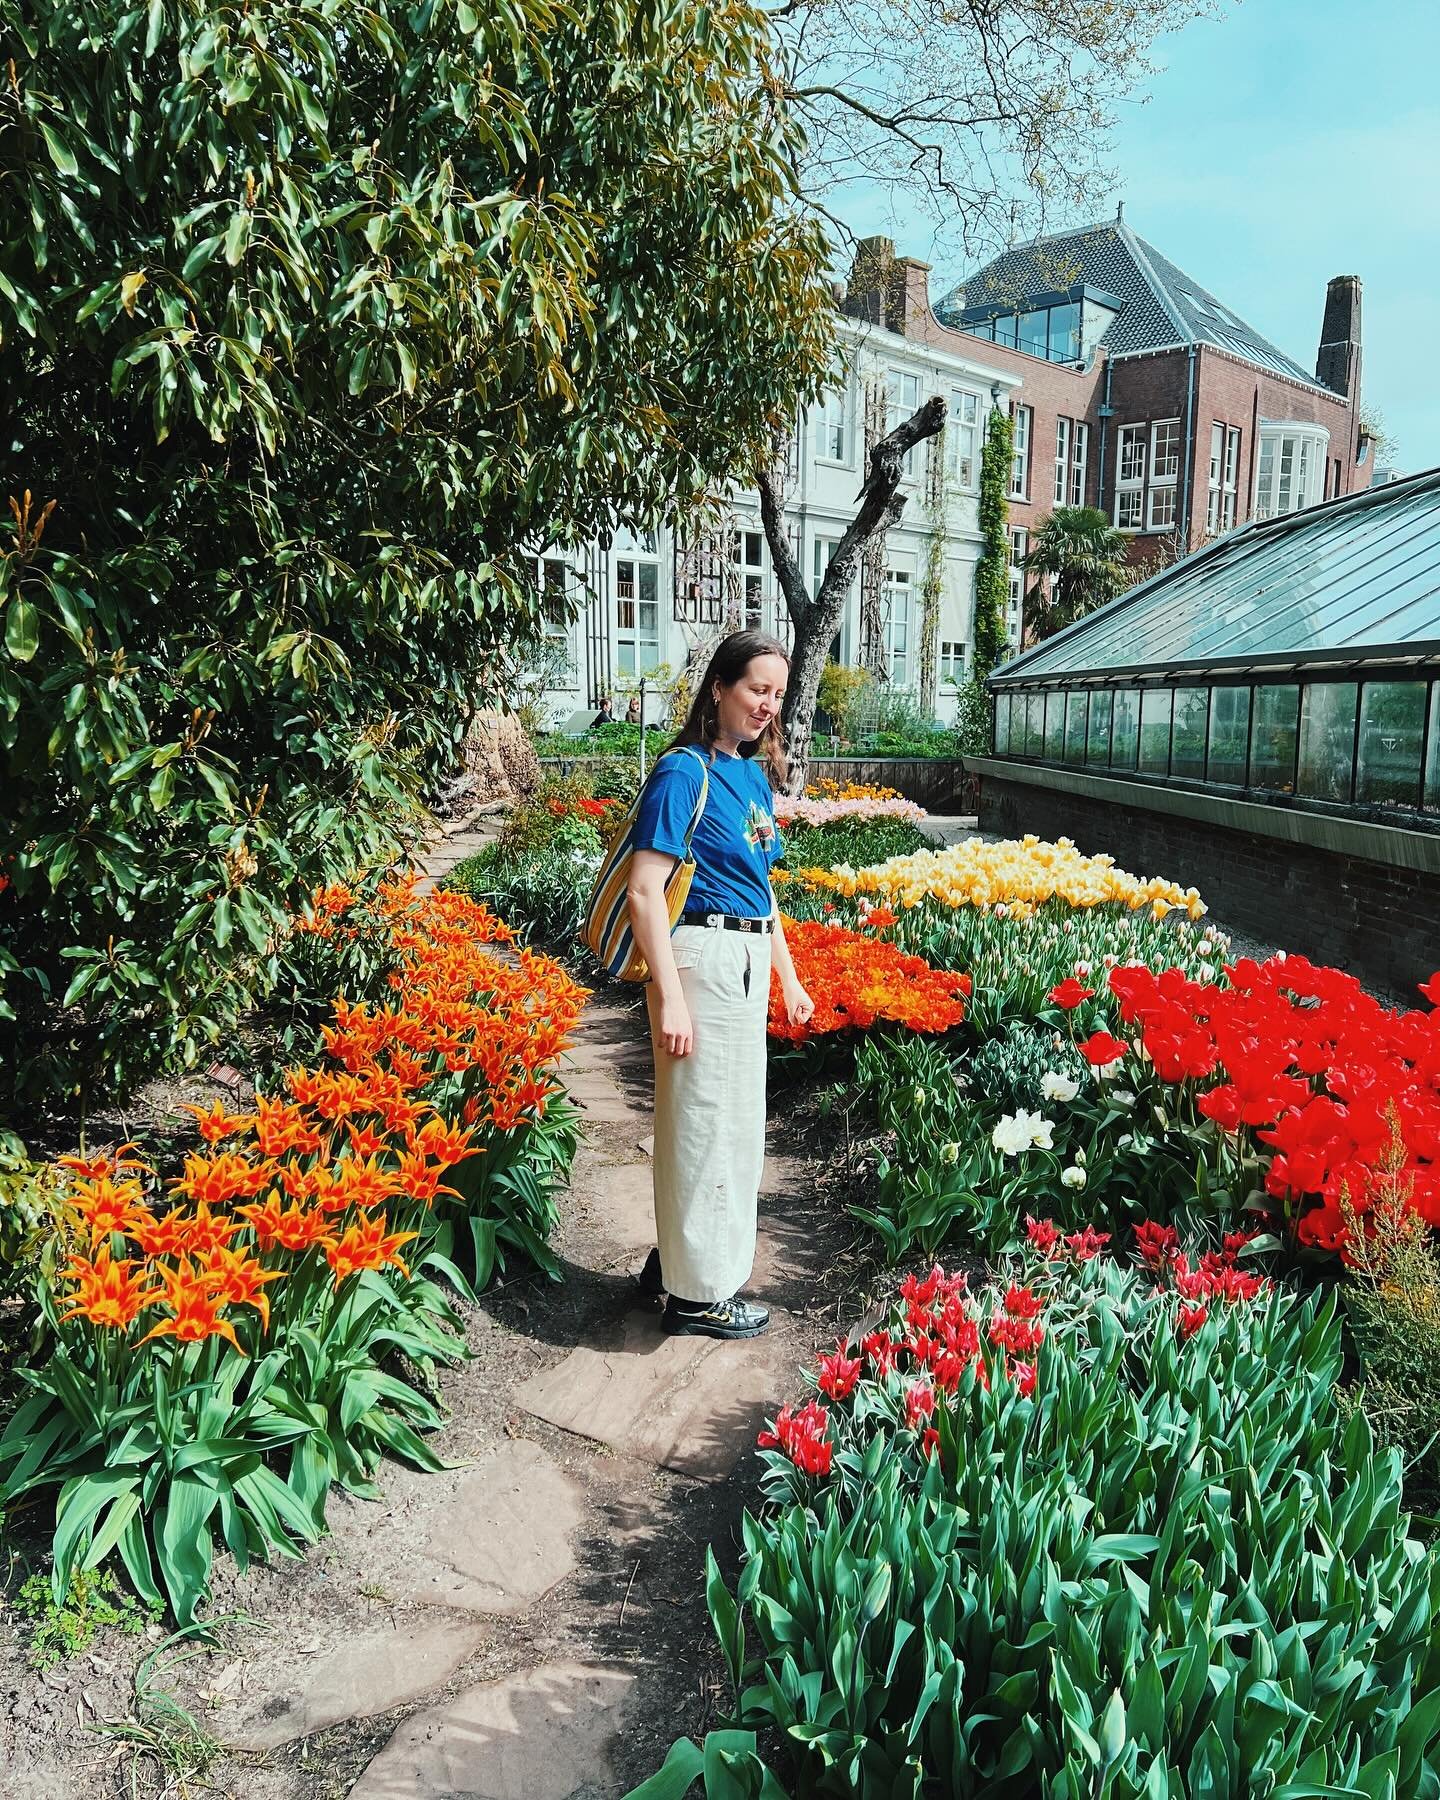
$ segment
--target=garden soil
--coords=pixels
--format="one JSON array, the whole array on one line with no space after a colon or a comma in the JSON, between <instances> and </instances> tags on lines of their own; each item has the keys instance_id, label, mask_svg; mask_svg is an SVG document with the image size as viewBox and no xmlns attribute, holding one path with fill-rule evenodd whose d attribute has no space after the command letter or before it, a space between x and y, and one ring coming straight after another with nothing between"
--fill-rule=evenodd
<instances>
[{"instance_id":1,"label":"garden soil","mask_svg":"<svg viewBox=\"0 0 1440 1800\"><path fill-rule=\"evenodd\" d=\"M172 1644L142 1668L162 1637L102 1632L91 1649L41 1674L26 1666L27 1623L7 1606L0 1640L0 1794L7 1800L111 1800L111 1796L218 1795L244 1800L420 1800L617 1800L658 1767L677 1735L702 1736L728 1699L703 1597L705 1545L734 1574L742 1509L757 1498L754 1440L759 1421L800 1389L799 1368L862 1310L861 1269L824 1145L832 1127L775 1105L754 1290L776 1309L772 1334L744 1345L665 1338L632 1279L654 1235L649 1195L649 1052L639 991L609 989L588 1007L564 1079L586 1116L585 1136L555 1244L565 1269L562 1283L516 1272L466 1312L470 1360L439 1378L449 1422L434 1442L449 1466L437 1475L384 1465L373 1500L334 1496L330 1536L305 1556L239 1572L221 1559L211 1613L217 1642ZM205 1770L166 1694L221 1748ZM24 1570L17 1560L5 1589L13 1598ZM153 1697L136 1699L137 1668Z\"/></svg>"}]
</instances>

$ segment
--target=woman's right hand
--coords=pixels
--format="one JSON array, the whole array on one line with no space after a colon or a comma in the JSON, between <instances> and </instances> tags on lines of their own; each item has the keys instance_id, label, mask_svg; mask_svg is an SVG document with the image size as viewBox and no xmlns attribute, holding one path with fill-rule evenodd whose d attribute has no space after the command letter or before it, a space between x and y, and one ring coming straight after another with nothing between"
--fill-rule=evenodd
<instances>
[{"instance_id":1,"label":"woman's right hand","mask_svg":"<svg viewBox=\"0 0 1440 1800\"><path fill-rule=\"evenodd\" d=\"M693 1026L688 1007L682 992L676 992L662 998L660 1009L659 1035L661 1043L666 1052L678 1058L691 1054L694 1042Z\"/></svg>"}]
</instances>

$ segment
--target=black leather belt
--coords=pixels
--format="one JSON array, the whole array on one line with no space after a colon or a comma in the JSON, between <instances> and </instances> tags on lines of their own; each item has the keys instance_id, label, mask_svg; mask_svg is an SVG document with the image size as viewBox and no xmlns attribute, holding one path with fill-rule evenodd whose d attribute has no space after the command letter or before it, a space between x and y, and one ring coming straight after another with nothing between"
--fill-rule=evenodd
<instances>
[{"instance_id":1,"label":"black leather belt","mask_svg":"<svg viewBox=\"0 0 1440 1800\"><path fill-rule=\"evenodd\" d=\"M753 918L697 911L687 911L682 916L680 923L714 929L719 929L767 935L773 931L773 918Z\"/></svg>"}]
</instances>

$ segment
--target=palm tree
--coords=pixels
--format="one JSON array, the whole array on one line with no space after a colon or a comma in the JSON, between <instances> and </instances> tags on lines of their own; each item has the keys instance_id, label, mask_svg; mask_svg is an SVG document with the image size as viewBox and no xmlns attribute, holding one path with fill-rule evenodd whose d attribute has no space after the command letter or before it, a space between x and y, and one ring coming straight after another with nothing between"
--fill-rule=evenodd
<instances>
[{"instance_id":1,"label":"palm tree","mask_svg":"<svg viewBox=\"0 0 1440 1800\"><path fill-rule=\"evenodd\" d=\"M1025 643L1040 642L1105 603L1131 584L1131 572L1127 564L1128 537L1112 526L1103 511L1087 507L1057 507L1037 528L1022 565L1035 579L1025 595Z\"/></svg>"}]
</instances>

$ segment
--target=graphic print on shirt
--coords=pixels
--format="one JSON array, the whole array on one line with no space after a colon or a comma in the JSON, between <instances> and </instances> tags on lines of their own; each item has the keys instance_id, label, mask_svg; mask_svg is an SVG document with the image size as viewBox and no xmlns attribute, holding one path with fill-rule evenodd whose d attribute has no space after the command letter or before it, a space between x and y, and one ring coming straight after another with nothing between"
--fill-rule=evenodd
<instances>
[{"instance_id":1,"label":"graphic print on shirt","mask_svg":"<svg viewBox=\"0 0 1440 1800\"><path fill-rule=\"evenodd\" d=\"M775 845L776 831L772 815L752 799L745 821L744 832L745 841L751 849L766 853Z\"/></svg>"}]
</instances>

